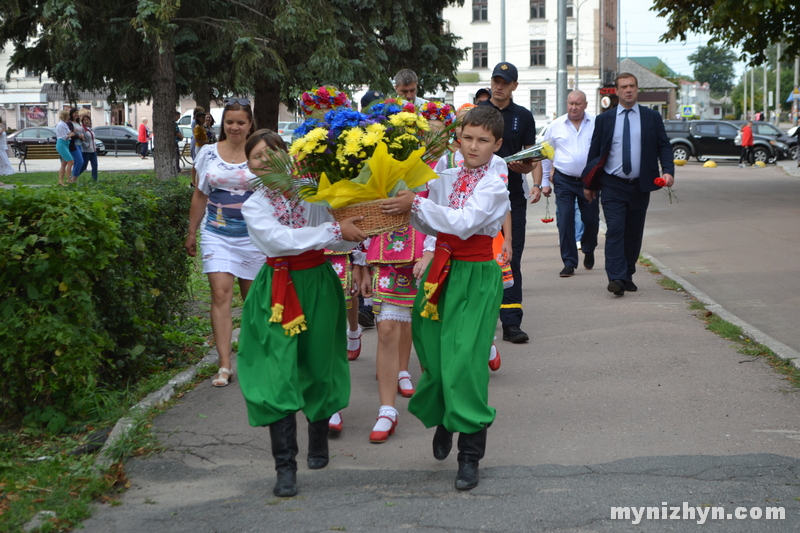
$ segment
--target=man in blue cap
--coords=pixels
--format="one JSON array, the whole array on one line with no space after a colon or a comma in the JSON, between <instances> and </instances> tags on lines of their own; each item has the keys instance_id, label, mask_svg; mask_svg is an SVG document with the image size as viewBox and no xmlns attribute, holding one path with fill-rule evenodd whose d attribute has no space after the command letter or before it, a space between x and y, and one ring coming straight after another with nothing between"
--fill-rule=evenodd
<instances>
[{"instance_id":1,"label":"man in blue cap","mask_svg":"<svg viewBox=\"0 0 800 533\"><path fill-rule=\"evenodd\" d=\"M500 316L503 326L503 340L515 343L526 343L530 337L520 328L523 316L522 303L522 283L520 269L521 257L524 249L526 228L527 188L524 175L533 171L538 164L531 161L517 161L508 164L508 184L512 223L512 252L511 265L514 281L513 286L505 290L500 312ZM504 129L502 146L495 154L500 157L506 157L535 144L536 128L533 116L529 110L513 102L512 94L518 85L518 70L512 63L502 62L495 66L491 80L491 98L477 105L491 105L500 111L504 119ZM541 196L541 172L534 173L534 188L531 193L532 203L538 202Z\"/></svg>"}]
</instances>

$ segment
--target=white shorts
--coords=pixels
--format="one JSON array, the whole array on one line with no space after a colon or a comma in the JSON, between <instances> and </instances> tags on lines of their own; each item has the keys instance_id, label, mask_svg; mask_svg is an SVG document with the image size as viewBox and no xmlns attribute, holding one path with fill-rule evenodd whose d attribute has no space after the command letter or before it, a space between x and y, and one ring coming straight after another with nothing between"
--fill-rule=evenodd
<instances>
[{"instance_id":1,"label":"white shorts","mask_svg":"<svg viewBox=\"0 0 800 533\"><path fill-rule=\"evenodd\" d=\"M379 313L375 316L375 321L379 322L383 320L392 320L402 322L411 322L412 316L411 318L412 308L410 307L404 307L381 301Z\"/></svg>"},{"instance_id":2,"label":"white shorts","mask_svg":"<svg viewBox=\"0 0 800 533\"><path fill-rule=\"evenodd\" d=\"M227 237L205 230L201 231L201 249L204 274L219 272L229 273L240 279L254 280L259 271L266 261L266 256L252 244L249 236L237 237Z\"/></svg>"}]
</instances>

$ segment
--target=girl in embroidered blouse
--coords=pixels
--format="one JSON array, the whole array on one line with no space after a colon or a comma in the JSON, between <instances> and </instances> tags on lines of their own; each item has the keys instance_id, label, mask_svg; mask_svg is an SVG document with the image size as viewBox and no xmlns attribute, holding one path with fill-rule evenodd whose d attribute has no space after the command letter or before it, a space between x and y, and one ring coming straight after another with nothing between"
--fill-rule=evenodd
<instances>
[{"instance_id":1,"label":"girl in embroidered blouse","mask_svg":"<svg viewBox=\"0 0 800 533\"><path fill-rule=\"evenodd\" d=\"M340 280L330 263L325 259L324 250L349 251L367 237L354 223L364 217L351 217L337 224L324 206L303 201L275 190L265 189L255 193L241 208L253 241L269 259L257 276L243 310L238 361L240 385L246 402L250 426L268 426L277 479L272 493L282 498L296 495L297 412L302 410L308 421L308 468L323 469L329 462L328 439L330 417L348 405L350 392L344 294ZM246 152L253 173L264 172L263 156L267 150L286 150L284 142L274 131L264 129L255 133L247 143Z\"/></svg>"},{"instance_id":2,"label":"girl in embroidered blouse","mask_svg":"<svg viewBox=\"0 0 800 533\"><path fill-rule=\"evenodd\" d=\"M208 275L212 295L211 310L211 323L220 364L218 372L212 381L214 387L226 387L232 378L231 347L232 326L231 307L235 282L237 277L242 298L246 298L249 289L266 258L251 241L241 210L242 204L254 193L250 181L254 176L249 172L245 152L245 143L254 129L254 121L248 100L227 101L223 112L221 140L217 144L202 146L195 161L198 180L192 199L189 217L189 232L185 245L187 253L194 258L197 252L196 231L201 224L203 272Z\"/></svg>"}]
</instances>

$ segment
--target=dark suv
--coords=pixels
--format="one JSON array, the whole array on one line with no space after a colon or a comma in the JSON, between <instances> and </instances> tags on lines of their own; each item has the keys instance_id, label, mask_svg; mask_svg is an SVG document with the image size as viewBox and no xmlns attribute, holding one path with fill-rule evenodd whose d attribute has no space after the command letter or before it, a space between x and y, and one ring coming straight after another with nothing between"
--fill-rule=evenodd
<instances>
[{"instance_id":1,"label":"dark suv","mask_svg":"<svg viewBox=\"0 0 800 533\"><path fill-rule=\"evenodd\" d=\"M687 161L692 155L701 163L711 158L738 159L741 153L741 146L735 145L735 139L739 131L736 125L726 121L710 120L682 121L668 120L664 122L667 135L672 145L674 159ZM761 161L765 163L774 163L778 155L775 141L768 137L754 134L753 138L754 142L753 155L755 161Z\"/></svg>"}]
</instances>

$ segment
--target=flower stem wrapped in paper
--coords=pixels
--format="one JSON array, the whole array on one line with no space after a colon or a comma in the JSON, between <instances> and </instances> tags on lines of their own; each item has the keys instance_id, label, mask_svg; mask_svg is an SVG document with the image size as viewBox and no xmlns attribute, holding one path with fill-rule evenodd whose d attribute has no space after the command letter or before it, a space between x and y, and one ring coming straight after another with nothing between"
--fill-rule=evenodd
<instances>
[{"instance_id":1,"label":"flower stem wrapped in paper","mask_svg":"<svg viewBox=\"0 0 800 533\"><path fill-rule=\"evenodd\" d=\"M554 155L554 149L548 140L545 140L530 147L522 150L512 155L503 158L506 163L525 160L540 161L544 159L553 159Z\"/></svg>"},{"instance_id":2,"label":"flower stem wrapped in paper","mask_svg":"<svg viewBox=\"0 0 800 533\"><path fill-rule=\"evenodd\" d=\"M295 131L296 139L292 144L288 154L275 152L268 155L255 186L278 190L286 195L297 196L307 201L326 205L337 220L359 215L366 217L356 224L368 235L374 235L398 229L408 224L409 214L389 216L381 212L379 203L405 189L419 189L436 176L427 163L438 160L445 147L449 131L431 132L427 118L391 101L372 105L367 115L345 107L336 108L327 112L322 120L311 117Z\"/></svg>"}]
</instances>

